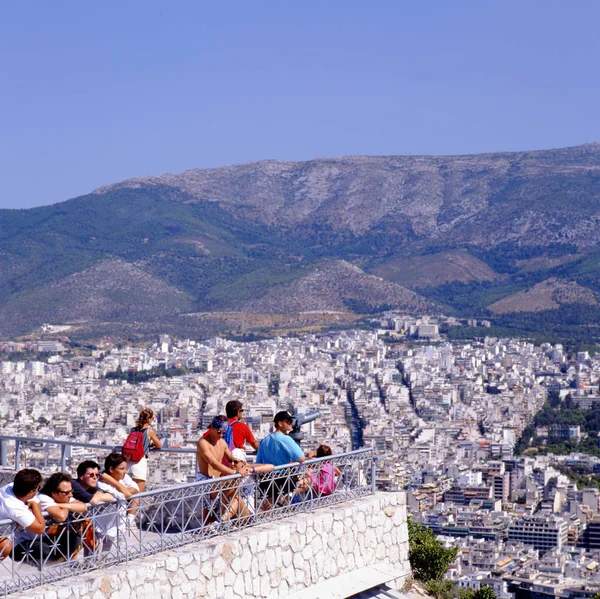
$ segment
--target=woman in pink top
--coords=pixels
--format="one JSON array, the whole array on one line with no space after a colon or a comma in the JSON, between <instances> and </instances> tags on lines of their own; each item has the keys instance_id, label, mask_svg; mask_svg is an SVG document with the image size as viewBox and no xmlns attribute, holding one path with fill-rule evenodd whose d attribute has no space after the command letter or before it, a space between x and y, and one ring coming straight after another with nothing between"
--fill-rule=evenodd
<instances>
[{"instance_id":1,"label":"woman in pink top","mask_svg":"<svg viewBox=\"0 0 600 599\"><path fill-rule=\"evenodd\" d=\"M323 461L317 465L318 471L309 474L312 484L312 490L318 495L331 495L337 486L337 482L336 477L341 476L341 471L329 461ZM330 447L325 445L321 445L317 448L316 457L319 458L333 455Z\"/></svg>"}]
</instances>

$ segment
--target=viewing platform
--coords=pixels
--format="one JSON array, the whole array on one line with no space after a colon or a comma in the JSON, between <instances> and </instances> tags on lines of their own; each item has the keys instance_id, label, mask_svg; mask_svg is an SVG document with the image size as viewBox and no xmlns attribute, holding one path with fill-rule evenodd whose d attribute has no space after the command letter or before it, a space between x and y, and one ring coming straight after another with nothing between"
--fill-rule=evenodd
<instances>
[{"instance_id":1,"label":"viewing platform","mask_svg":"<svg viewBox=\"0 0 600 599\"><path fill-rule=\"evenodd\" d=\"M17 560L14 552L0 563L0 592L13 597L37 597L46 599L140 597L284 597L338 576L354 576L362 568L362 583L345 581L352 588L371 580L400 587L409 573L405 497L403 493L378 493L375 486L375 457L372 448L277 467L274 471L245 477L234 475L211 480L169 486L140 493L128 500L91 506L87 514L50 527L24 559ZM310 475L315 476L326 461L342 472L334 488L324 492L313 489L303 492L302 480ZM242 498L248 510L244 516L228 515L223 507L233 495ZM12 521L1 521L0 536L14 539L16 529ZM65 457L65 471L73 471L76 464L68 465ZM56 440L35 440L46 443L64 443ZM3 456L17 458L17 450ZM19 455L20 467L29 466ZM20 446L32 440L20 437Z\"/></svg>"}]
</instances>

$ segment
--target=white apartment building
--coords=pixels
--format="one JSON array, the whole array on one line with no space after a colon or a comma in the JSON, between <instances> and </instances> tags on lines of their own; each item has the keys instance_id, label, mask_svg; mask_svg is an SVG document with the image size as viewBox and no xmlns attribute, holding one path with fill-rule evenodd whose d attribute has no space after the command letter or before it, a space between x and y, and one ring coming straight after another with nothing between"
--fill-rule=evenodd
<instances>
[{"instance_id":1,"label":"white apartment building","mask_svg":"<svg viewBox=\"0 0 600 599\"><path fill-rule=\"evenodd\" d=\"M532 546L542 554L554 548L560 549L567 543L568 525L562 518L553 516L544 517L534 516L524 516L519 519L511 523L508 529L508 540L522 543Z\"/></svg>"}]
</instances>

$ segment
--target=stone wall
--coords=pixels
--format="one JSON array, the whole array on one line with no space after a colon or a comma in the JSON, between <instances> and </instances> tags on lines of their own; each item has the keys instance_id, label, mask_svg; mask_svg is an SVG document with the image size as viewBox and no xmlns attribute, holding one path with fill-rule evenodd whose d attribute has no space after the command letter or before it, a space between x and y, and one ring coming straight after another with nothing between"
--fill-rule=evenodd
<instances>
[{"instance_id":1,"label":"stone wall","mask_svg":"<svg viewBox=\"0 0 600 599\"><path fill-rule=\"evenodd\" d=\"M103 570L99 570L11 596L15 598L58 599L148 599L157 598L190 599L200 597L214 598L283 597L338 575L349 573L361 567L387 563L404 574L394 582L399 588L410 573L406 516L406 499L404 493L378 493L371 496L304 514L298 514L280 521L249 528L227 536L218 537Z\"/></svg>"}]
</instances>

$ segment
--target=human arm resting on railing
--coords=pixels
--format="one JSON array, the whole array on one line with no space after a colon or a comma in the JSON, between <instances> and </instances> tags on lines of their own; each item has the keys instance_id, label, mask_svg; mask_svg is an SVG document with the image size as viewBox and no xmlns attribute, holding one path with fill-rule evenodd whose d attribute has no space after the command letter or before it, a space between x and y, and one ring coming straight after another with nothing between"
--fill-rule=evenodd
<instances>
[{"instance_id":1,"label":"human arm resting on railing","mask_svg":"<svg viewBox=\"0 0 600 599\"><path fill-rule=\"evenodd\" d=\"M74 499L72 502L66 503L55 503L52 505L46 507L46 510L56 522L63 522L67 520L70 512L77 513L83 513L87 512L87 506L82 502Z\"/></svg>"},{"instance_id":2,"label":"human arm resting on railing","mask_svg":"<svg viewBox=\"0 0 600 599\"><path fill-rule=\"evenodd\" d=\"M124 484L105 472L101 476L101 480L107 484L110 485L125 496L125 498L129 498L136 494L140 490L136 487L128 487Z\"/></svg>"},{"instance_id":3,"label":"human arm resting on railing","mask_svg":"<svg viewBox=\"0 0 600 599\"><path fill-rule=\"evenodd\" d=\"M35 519L33 523L25 528L35 534L40 534L44 533L46 525L45 520L42 514L42 510L41 506L39 502L31 499L28 503L28 506L32 513Z\"/></svg>"},{"instance_id":4,"label":"human arm resting on railing","mask_svg":"<svg viewBox=\"0 0 600 599\"><path fill-rule=\"evenodd\" d=\"M265 473L274 470L274 465L272 464L248 464L248 467L251 473Z\"/></svg>"},{"instance_id":5,"label":"human arm resting on railing","mask_svg":"<svg viewBox=\"0 0 600 599\"><path fill-rule=\"evenodd\" d=\"M93 506L99 503L108 503L116 501L116 498L108 492L101 491L97 491L97 492L93 494L88 503Z\"/></svg>"},{"instance_id":6,"label":"human arm resting on railing","mask_svg":"<svg viewBox=\"0 0 600 599\"><path fill-rule=\"evenodd\" d=\"M308 460L313 459L316 455L316 453L314 451L310 450L303 456L297 460L300 464L301 463L308 459Z\"/></svg>"}]
</instances>

